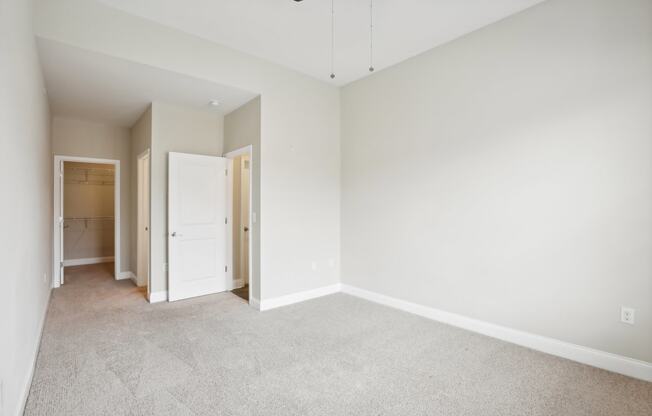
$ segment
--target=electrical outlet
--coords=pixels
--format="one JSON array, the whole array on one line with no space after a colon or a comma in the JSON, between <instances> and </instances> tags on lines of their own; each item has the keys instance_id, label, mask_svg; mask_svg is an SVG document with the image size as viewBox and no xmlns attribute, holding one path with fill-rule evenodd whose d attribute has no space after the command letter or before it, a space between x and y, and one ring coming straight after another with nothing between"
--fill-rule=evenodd
<instances>
[{"instance_id":1,"label":"electrical outlet","mask_svg":"<svg viewBox=\"0 0 652 416\"><path fill-rule=\"evenodd\" d=\"M625 306L621 307L621 322L633 325L635 321L635 312L634 308L624 307Z\"/></svg>"},{"instance_id":2,"label":"electrical outlet","mask_svg":"<svg viewBox=\"0 0 652 416\"><path fill-rule=\"evenodd\" d=\"M328 263L331 268L335 267L335 261L332 257L331 259L329 259Z\"/></svg>"},{"instance_id":3,"label":"electrical outlet","mask_svg":"<svg viewBox=\"0 0 652 416\"><path fill-rule=\"evenodd\" d=\"M313 261L311 265L312 270L315 271L317 270L317 263Z\"/></svg>"}]
</instances>

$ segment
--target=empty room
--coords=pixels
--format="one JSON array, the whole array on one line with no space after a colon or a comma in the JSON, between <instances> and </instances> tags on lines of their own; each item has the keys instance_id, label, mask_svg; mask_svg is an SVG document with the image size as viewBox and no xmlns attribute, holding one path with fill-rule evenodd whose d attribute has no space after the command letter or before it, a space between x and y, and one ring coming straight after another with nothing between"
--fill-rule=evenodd
<instances>
[{"instance_id":1,"label":"empty room","mask_svg":"<svg viewBox=\"0 0 652 416\"><path fill-rule=\"evenodd\" d=\"M652 0L58 0L0 0L0 141L3 228L0 303L0 416L155 415L547 415L652 416Z\"/></svg>"}]
</instances>

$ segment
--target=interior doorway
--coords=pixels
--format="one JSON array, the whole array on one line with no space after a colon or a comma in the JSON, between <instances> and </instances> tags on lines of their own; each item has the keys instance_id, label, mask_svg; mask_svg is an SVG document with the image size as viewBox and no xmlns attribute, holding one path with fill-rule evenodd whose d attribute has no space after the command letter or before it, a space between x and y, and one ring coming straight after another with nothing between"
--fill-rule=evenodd
<instances>
[{"instance_id":1,"label":"interior doorway","mask_svg":"<svg viewBox=\"0 0 652 416\"><path fill-rule=\"evenodd\" d=\"M150 279L150 152L149 149L138 156L137 163L137 243L136 252L137 258L136 277L135 282L138 287L147 287L147 298L149 301L151 288Z\"/></svg>"},{"instance_id":2,"label":"interior doorway","mask_svg":"<svg viewBox=\"0 0 652 416\"><path fill-rule=\"evenodd\" d=\"M232 206L232 241L233 287L232 292L249 303L252 297L252 281L251 277L252 265L252 238L251 234L252 214L252 146L248 146L229 153L224 156L233 161L232 187L233 191Z\"/></svg>"},{"instance_id":3,"label":"interior doorway","mask_svg":"<svg viewBox=\"0 0 652 416\"><path fill-rule=\"evenodd\" d=\"M109 160L62 156L55 156L54 195L54 259L53 286L58 287L65 282L65 267L106 263L112 266L114 279L119 279L120 255L120 217L119 213L120 193L120 171L119 160Z\"/></svg>"}]
</instances>

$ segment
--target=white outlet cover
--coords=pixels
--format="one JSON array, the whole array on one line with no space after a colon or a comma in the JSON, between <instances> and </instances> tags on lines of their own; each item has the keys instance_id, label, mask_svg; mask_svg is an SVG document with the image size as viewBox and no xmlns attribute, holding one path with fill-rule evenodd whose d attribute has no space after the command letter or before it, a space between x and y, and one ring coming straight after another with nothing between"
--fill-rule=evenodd
<instances>
[{"instance_id":1,"label":"white outlet cover","mask_svg":"<svg viewBox=\"0 0 652 416\"><path fill-rule=\"evenodd\" d=\"M625 307L621 307L621 321L624 323L630 324L634 324L635 318L635 311L633 308Z\"/></svg>"}]
</instances>

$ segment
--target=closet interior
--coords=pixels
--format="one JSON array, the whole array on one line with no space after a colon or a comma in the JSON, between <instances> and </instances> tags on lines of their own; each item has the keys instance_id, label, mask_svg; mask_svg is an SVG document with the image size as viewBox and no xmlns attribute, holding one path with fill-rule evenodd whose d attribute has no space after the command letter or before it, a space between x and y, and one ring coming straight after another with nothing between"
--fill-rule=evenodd
<instances>
[{"instance_id":1,"label":"closet interior","mask_svg":"<svg viewBox=\"0 0 652 416\"><path fill-rule=\"evenodd\" d=\"M115 243L114 208L115 169L114 165L76 162L64 162L63 191L63 212L64 216L63 235L63 254L64 266L69 266L114 262Z\"/></svg>"}]
</instances>

